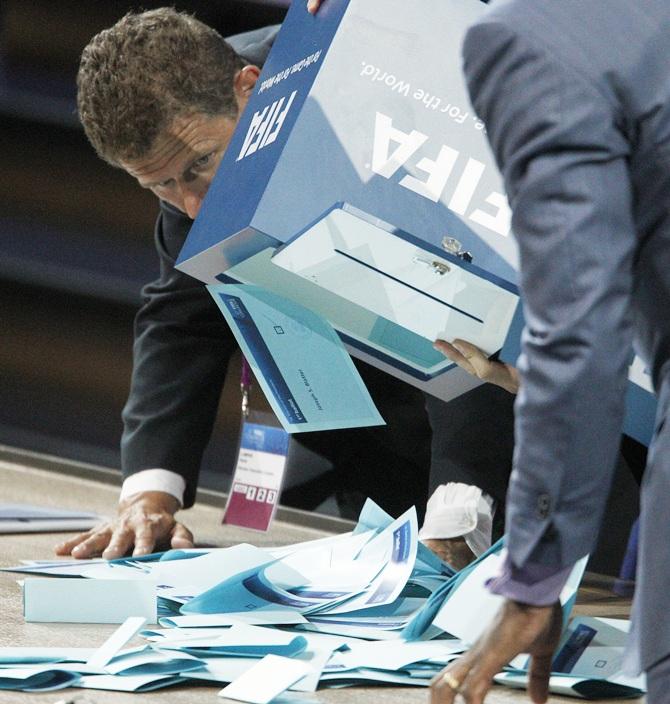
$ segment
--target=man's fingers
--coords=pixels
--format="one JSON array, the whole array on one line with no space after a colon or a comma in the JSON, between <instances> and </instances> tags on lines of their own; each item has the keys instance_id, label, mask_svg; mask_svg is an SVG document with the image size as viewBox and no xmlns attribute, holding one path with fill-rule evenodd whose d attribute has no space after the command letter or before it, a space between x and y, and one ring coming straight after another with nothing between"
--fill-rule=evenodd
<instances>
[{"instance_id":1,"label":"man's fingers","mask_svg":"<svg viewBox=\"0 0 670 704\"><path fill-rule=\"evenodd\" d=\"M563 624L563 618L562 609L559 603L554 603L546 633L540 637L541 641L532 651L531 665L529 671L529 685L528 689L531 700L537 704L543 704L549 697L549 682L554 654L559 642Z\"/></svg>"},{"instance_id":2,"label":"man's fingers","mask_svg":"<svg viewBox=\"0 0 670 704\"><path fill-rule=\"evenodd\" d=\"M476 376L482 379L486 379L492 374L492 363L484 353L476 346L464 340L455 339L452 346L457 350L473 369Z\"/></svg>"},{"instance_id":3,"label":"man's fingers","mask_svg":"<svg viewBox=\"0 0 670 704\"><path fill-rule=\"evenodd\" d=\"M476 377L485 381L490 381L494 377L497 370L496 363L491 362L485 354L478 348L474 345L463 340L458 339L451 343L441 340L435 341L434 346L448 358L469 373Z\"/></svg>"},{"instance_id":4,"label":"man's fingers","mask_svg":"<svg viewBox=\"0 0 670 704\"><path fill-rule=\"evenodd\" d=\"M99 529L96 528L79 534L54 546L54 550L55 554L63 556L70 555L75 547L89 538L96 533Z\"/></svg>"},{"instance_id":5,"label":"man's fingers","mask_svg":"<svg viewBox=\"0 0 670 704\"><path fill-rule=\"evenodd\" d=\"M136 557L149 554L153 551L157 541L162 537L159 523L147 522L142 524L135 530L134 539L134 545L133 556Z\"/></svg>"},{"instance_id":6,"label":"man's fingers","mask_svg":"<svg viewBox=\"0 0 670 704\"><path fill-rule=\"evenodd\" d=\"M493 683L493 677L503 669L513 656L508 654L501 655L499 651L491 648L477 656L477 651L472 649L469 653L476 657L476 662L467 674L460 689L460 693L468 704L482 704Z\"/></svg>"},{"instance_id":7,"label":"man's fingers","mask_svg":"<svg viewBox=\"0 0 670 704\"><path fill-rule=\"evenodd\" d=\"M189 549L194 547L194 540L192 532L187 527L180 523L176 523L172 531L171 546L174 549Z\"/></svg>"},{"instance_id":8,"label":"man's fingers","mask_svg":"<svg viewBox=\"0 0 670 704\"><path fill-rule=\"evenodd\" d=\"M122 524L116 528L111 536L107 546L103 552L102 557L107 560L116 559L122 557L127 553L134 542L135 535L133 530Z\"/></svg>"},{"instance_id":9,"label":"man's fingers","mask_svg":"<svg viewBox=\"0 0 670 704\"><path fill-rule=\"evenodd\" d=\"M430 688L430 698L431 704L451 704L455 699L457 694L462 692L463 683L465 682L473 665L473 660L472 651L470 651L451 663L431 681Z\"/></svg>"},{"instance_id":10,"label":"man's fingers","mask_svg":"<svg viewBox=\"0 0 670 704\"><path fill-rule=\"evenodd\" d=\"M529 683L528 690L531 700L537 704L544 704L548 698L549 692L549 682L553 655L539 657L535 655L532 659L529 674Z\"/></svg>"},{"instance_id":11,"label":"man's fingers","mask_svg":"<svg viewBox=\"0 0 670 704\"><path fill-rule=\"evenodd\" d=\"M455 339L452 344L462 355L468 359L475 357L486 357L479 347L463 339Z\"/></svg>"},{"instance_id":12,"label":"man's fingers","mask_svg":"<svg viewBox=\"0 0 670 704\"><path fill-rule=\"evenodd\" d=\"M317 11L321 3L321 0L308 0L307 5L307 9L311 14L315 14Z\"/></svg>"},{"instance_id":13,"label":"man's fingers","mask_svg":"<svg viewBox=\"0 0 670 704\"><path fill-rule=\"evenodd\" d=\"M430 704L452 704L454 701L458 692L448 681L445 677L446 671L443 671L434 678L430 685Z\"/></svg>"},{"instance_id":14,"label":"man's fingers","mask_svg":"<svg viewBox=\"0 0 670 704\"><path fill-rule=\"evenodd\" d=\"M469 704L482 704L486 696L492 685L492 678L482 673L475 670L470 673L462 687L460 693L464 700Z\"/></svg>"},{"instance_id":15,"label":"man's fingers","mask_svg":"<svg viewBox=\"0 0 670 704\"><path fill-rule=\"evenodd\" d=\"M433 346L448 358L469 373L476 376L476 370L467 358L455 347L451 344L443 340L436 340Z\"/></svg>"},{"instance_id":16,"label":"man's fingers","mask_svg":"<svg viewBox=\"0 0 670 704\"><path fill-rule=\"evenodd\" d=\"M78 559L84 559L99 556L108 544L112 532L110 527L106 527L96 531L89 537L74 547L71 552L72 556Z\"/></svg>"}]
</instances>

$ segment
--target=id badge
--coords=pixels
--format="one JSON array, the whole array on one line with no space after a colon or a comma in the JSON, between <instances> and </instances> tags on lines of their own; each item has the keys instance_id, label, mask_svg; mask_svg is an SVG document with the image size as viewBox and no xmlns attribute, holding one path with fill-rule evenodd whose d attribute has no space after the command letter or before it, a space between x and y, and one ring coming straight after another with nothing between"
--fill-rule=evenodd
<instances>
[{"instance_id":1,"label":"id badge","mask_svg":"<svg viewBox=\"0 0 670 704\"><path fill-rule=\"evenodd\" d=\"M284 477L289 441L289 435L283 428L270 424L272 418L270 414L251 411L243 421L239 449L232 483L222 523L262 531L269 530L278 504Z\"/></svg>"}]
</instances>

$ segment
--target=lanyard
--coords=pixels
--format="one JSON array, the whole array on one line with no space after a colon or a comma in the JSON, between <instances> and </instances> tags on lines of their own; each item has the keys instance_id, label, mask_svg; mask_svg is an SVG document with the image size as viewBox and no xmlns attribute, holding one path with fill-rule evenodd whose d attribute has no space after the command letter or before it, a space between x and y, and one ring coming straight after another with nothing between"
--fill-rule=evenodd
<instances>
[{"instance_id":1,"label":"lanyard","mask_svg":"<svg viewBox=\"0 0 670 704\"><path fill-rule=\"evenodd\" d=\"M242 396L241 409L243 419L247 419L249 415L249 397L252 386L251 382L252 376L250 367L245 357L242 355L242 362L240 382L240 387Z\"/></svg>"},{"instance_id":2,"label":"lanyard","mask_svg":"<svg viewBox=\"0 0 670 704\"><path fill-rule=\"evenodd\" d=\"M235 470L222 522L228 524L264 531L268 530L271 524L278 504L284 476L288 451L289 437L287 432L272 422L272 415L250 409L249 396L252 385L252 371L247 361L243 356L240 380L242 400L242 418L239 447Z\"/></svg>"}]
</instances>

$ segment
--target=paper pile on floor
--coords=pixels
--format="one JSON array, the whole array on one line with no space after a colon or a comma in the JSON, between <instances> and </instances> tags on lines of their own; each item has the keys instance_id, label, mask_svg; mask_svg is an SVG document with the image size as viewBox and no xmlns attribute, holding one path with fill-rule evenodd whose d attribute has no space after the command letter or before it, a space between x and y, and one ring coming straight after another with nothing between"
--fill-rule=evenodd
<instances>
[{"instance_id":1,"label":"paper pile on floor","mask_svg":"<svg viewBox=\"0 0 670 704\"><path fill-rule=\"evenodd\" d=\"M30 563L10 569L24 573L81 576L89 580L39 580L53 585L53 590L75 583L114 600L115 583L127 590L135 584L145 609L147 589L157 596L158 627L144 627L155 612L128 619L99 649L57 648L0 648L0 688L39 691L72 686L132 692L147 691L191 680L232 683L219 694L244 701L269 702L284 691L313 692L319 687L382 684L427 687L431 678L475 641L502 601L483 586L499 565L501 541L470 566L456 573L419 542L414 508L394 520L369 500L353 532L275 549L262 549L244 544L225 549L173 551L140 559L67 563ZM554 691L587 698L641 695L641 682L623 679L619 671L627 622L576 618L565 632L555 663ZM91 622L104 620L99 599L48 600L49 584L34 590L40 601L39 609L26 589L26 613L53 613L53 620L66 621L83 612ZM561 596L567 621L585 565L583 560L575 568ZM497 679L505 685L525 686L526 657L520 657ZM147 641L141 647L125 648L137 634Z\"/></svg>"}]
</instances>

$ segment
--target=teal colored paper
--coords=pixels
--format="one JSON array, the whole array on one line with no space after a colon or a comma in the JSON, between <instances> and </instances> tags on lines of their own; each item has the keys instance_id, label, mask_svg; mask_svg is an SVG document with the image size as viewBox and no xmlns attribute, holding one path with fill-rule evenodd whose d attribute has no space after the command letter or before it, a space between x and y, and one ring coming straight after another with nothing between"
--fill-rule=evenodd
<instances>
[{"instance_id":1,"label":"teal colored paper","mask_svg":"<svg viewBox=\"0 0 670 704\"><path fill-rule=\"evenodd\" d=\"M549 680L549 693L588 699L636 698L644 695L645 691L641 688L612 680L606 679L579 677L568 675L552 673ZM528 671L513 670L497 674L493 679L496 683L519 689L525 689L528 685Z\"/></svg>"},{"instance_id":2,"label":"teal colored paper","mask_svg":"<svg viewBox=\"0 0 670 704\"><path fill-rule=\"evenodd\" d=\"M385 424L342 342L330 324L324 318L301 306L258 286L227 284L207 287L230 326L270 404L285 430L289 433L381 425Z\"/></svg>"},{"instance_id":3,"label":"teal colored paper","mask_svg":"<svg viewBox=\"0 0 670 704\"><path fill-rule=\"evenodd\" d=\"M23 668L12 668L0 669L0 690L16 690L29 692L48 691L65 688L74 685L79 678L78 674L61 669L55 666L46 665L37 667Z\"/></svg>"},{"instance_id":4,"label":"teal colored paper","mask_svg":"<svg viewBox=\"0 0 670 704\"><path fill-rule=\"evenodd\" d=\"M124 692L147 692L177 684L185 681L183 677L176 675L162 675L150 674L148 675L132 675L128 676L106 675L95 675L82 677L73 685L82 688Z\"/></svg>"},{"instance_id":5,"label":"teal colored paper","mask_svg":"<svg viewBox=\"0 0 670 704\"><path fill-rule=\"evenodd\" d=\"M9 647L0 647L0 668L15 664L20 665L37 665L47 663L80 662L86 662L91 655L95 652L94 648L43 647L24 647L13 646Z\"/></svg>"},{"instance_id":6,"label":"teal colored paper","mask_svg":"<svg viewBox=\"0 0 670 704\"><path fill-rule=\"evenodd\" d=\"M175 675L195 669L203 668L204 662L185 650L180 652L162 651L146 646L138 648L134 648L116 655L104 668L106 674L128 676L156 676Z\"/></svg>"}]
</instances>

